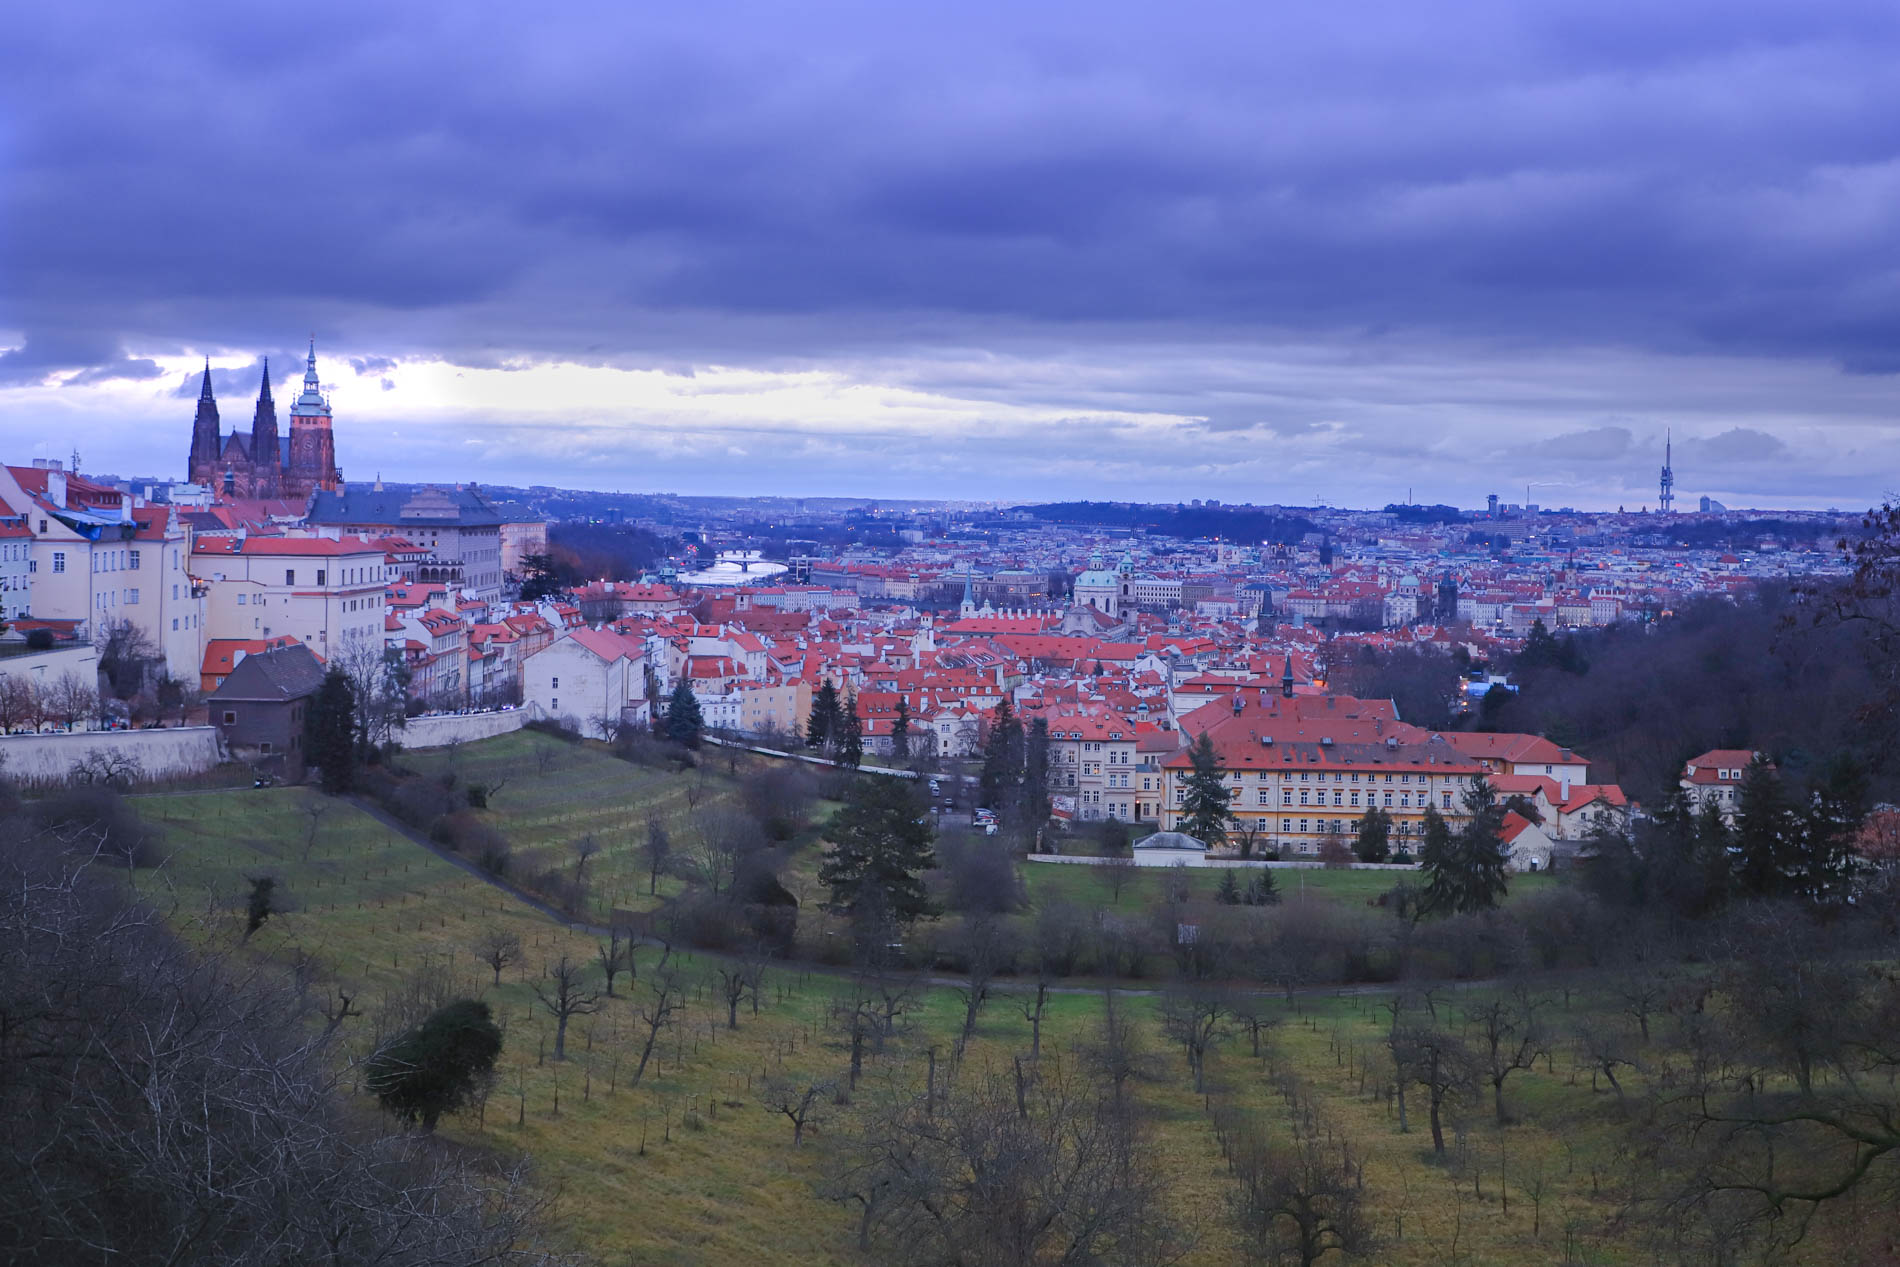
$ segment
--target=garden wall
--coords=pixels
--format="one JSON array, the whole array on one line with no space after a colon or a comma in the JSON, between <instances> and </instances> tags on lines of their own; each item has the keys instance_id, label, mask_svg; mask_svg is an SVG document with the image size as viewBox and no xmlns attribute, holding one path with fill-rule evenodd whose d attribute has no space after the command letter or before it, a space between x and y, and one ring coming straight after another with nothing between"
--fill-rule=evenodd
<instances>
[{"instance_id":1,"label":"garden wall","mask_svg":"<svg viewBox=\"0 0 1900 1267\"><path fill-rule=\"evenodd\" d=\"M506 711L482 713L428 715L410 718L405 726L394 732L398 745L404 749L439 747L458 742L472 742L518 731L529 718L529 714L524 708Z\"/></svg>"},{"instance_id":2,"label":"garden wall","mask_svg":"<svg viewBox=\"0 0 1900 1267\"><path fill-rule=\"evenodd\" d=\"M75 766L96 749L138 762L141 780L162 779L203 773L220 763L222 756L217 729L207 726L173 728L102 731L84 731L0 736L0 755L4 755L4 770L9 777L27 783L66 781Z\"/></svg>"}]
</instances>

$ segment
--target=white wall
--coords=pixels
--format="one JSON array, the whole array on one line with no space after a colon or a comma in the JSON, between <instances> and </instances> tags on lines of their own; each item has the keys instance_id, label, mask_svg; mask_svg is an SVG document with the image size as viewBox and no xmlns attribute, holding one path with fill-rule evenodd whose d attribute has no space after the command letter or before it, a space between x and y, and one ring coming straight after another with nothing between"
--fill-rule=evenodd
<instances>
[{"instance_id":1,"label":"white wall","mask_svg":"<svg viewBox=\"0 0 1900 1267\"><path fill-rule=\"evenodd\" d=\"M9 777L28 782L64 780L78 763L96 748L136 758L146 779L201 773L216 766L222 758L217 730L210 726L146 730L88 731L0 736L0 754L5 757L4 769Z\"/></svg>"},{"instance_id":2,"label":"white wall","mask_svg":"<svg viewBox=\"0 0 1900 1267\"><path fill-rule=\"evenodd\" d=\"M393 732L399 746L406 749L445 746L453 742L469 742L493 737L519 730L530 717L525 709L489 713L449 714L411 718L403 727Z\"/></svg>"}]
</instances>

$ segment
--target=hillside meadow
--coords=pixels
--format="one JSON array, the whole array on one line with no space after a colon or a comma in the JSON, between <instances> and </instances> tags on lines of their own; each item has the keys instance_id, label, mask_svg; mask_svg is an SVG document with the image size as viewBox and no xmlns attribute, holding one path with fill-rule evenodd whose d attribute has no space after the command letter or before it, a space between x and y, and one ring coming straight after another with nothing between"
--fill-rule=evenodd
<instances>
[{"instance_id":1,"label":"hillside meadow","mask_svg":"<svg viewBox=\"0 0 1900 1267\"><path fill-rule=\"evenodd\" d=\"M867 1264L889 1261L889 1249L857 1250L855 1208L826 1196L857 1116L881 1085L922 1086L932 1050L947 1078L965 1003L950 985L925 986L884 1051L870 1056L858 1094L828 1090L801 1146L762 1092L770 1075L843 1088L849 1045L830 1015L846 976L774 963L731 1029L719 986L737 961L682 951L671 956L687 985L676 1022L660 1029L644 1076L634 1085L661 949L643 945L608 997L592 937L534 911L348 803L290 787L139 797L139 812L165 831L166 862L132 881L189 936L231 938L253 877L272 876L281 907L239 953L291 967L356 996L353 1052L367 1053L380 1016L421 992L485 998L507 1033L499 1074L483 1106L444 1123L444 1142L531 1156L572 1244L602 1264L752 1267L756 1264ZM1151 1152L1169 1187L1165 1212L1188 1233L1180 1263L1209 1266L1244 1261L1215 1111L1244 1108L1272 1131L1287 1128L1286 1081L1291 1076L1362 1157L1369 1223L1380 1241L1366 1261L1397 1264L1639 1263L1654 1257L1617 1232L1621 1096L1593 1075L1577 1038L1608 1013L1587 982L1569 979L1541 991L1554 1036L1548 1055L1508 1080L1509 1125L1496 1124L1488 1091L1448 1106L1446 1156L1434 1158L1415 1091L1409 1131L1400 1132L1386 1048L1393 994L1375 989L1306 992L1272 1002L1264 1053L1256 1058L1244 1027L1228 1026L1208 1058L1206 1093L1196 1095L1185 1059L1159 1032L1160 997L1151 982L1117 995L1142 1042L1132 1096ZM554 739L525 733L426 757L420 765L504 785L489 812L525 847L562 851L581 832L610 843L597 862L626 891L638 873L634 849L649 817L678 820L688 812L686 780L704 777L707 795L736 795L728 775L655 772L570 744L545 763L534 754ZM961 1077L1011 1069L1030 1047L1019 987L1006 984L993 995L962 1055ZM1052 995L1043 1023L1043 1062L1075 1070L1100 1031L1104 994L1080 986ZM599 1010L572 1019L565 1062L553 1059L554 1023L531 986L562 954L585 964ZM1409 1005L1413 1014L1466 1031L1487 987L1441 989ZM517 933L525 953L495 981L471 948L491 928ZM1804 1261L1857 1261L1838 1231L1803 1248ZM1031 894L1047 896L1043 872L1092 883L1086 868L1032 868ZM1316 888L1356 873L1310 873Z\"/></svg>"}]
</instances>

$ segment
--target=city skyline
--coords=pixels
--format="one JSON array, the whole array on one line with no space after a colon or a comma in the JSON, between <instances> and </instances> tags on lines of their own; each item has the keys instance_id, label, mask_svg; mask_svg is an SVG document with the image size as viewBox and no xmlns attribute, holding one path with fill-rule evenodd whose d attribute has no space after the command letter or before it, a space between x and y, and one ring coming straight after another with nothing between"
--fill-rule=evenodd
<instances>
[{"instance_id":1,"label":"city skyline","mask_svg":"<svg viewBox=\"0 0 1900 1267\"><path fill-rule=\"evenodd\" d=\"M0 75L0 440L17 462L81 451L96 470L182 476L175 437L209 355L221 393L270 360L288 372L313 331L337 413L338 459L353 480L374 476L692 493L1379 504L1406 498L1479 506L1488 492L1587 509L1653 506L1668 432L1682 504L1861 508L1890 492L1900 303L1892 276L1896 18L1878 5L1675 7L1665 16L1469 4L1442 11L1272 15L1202 5L1163 22L1135 8L960 9L957 19L829 5L790 16L740 8L672 17L576 7L526 26L466 19L461 9L342 7L321 23L202 4L187 22L82 5L23 16Z\"/></svg>"}]
</instances>

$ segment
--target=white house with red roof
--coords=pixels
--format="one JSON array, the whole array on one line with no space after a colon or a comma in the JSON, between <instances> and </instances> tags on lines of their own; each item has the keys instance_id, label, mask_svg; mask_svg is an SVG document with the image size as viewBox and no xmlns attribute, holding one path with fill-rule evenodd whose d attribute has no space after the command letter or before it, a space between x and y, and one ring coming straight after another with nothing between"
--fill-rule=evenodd
<instances>
[{"instance_id":1,"label":"white house with red roof","mask_svg":"<svg viewBox=\"0 0 1900 1267\"><path fill-rule=\"evenodd\" d=\"M1701 754L1686 763L1678 782L1695 808L1711 802L1718 807L1725 822L1732 823L1739 805L1740 789L1748 768L1761 754L1757 751L1716 749Z\"/></svg>"},{"instance_id":2,"label":"white house with red roof","mask_svg":"<svg viewBox=\"0 0 1900 1267\"><path fill-rule=\"evenodd\" d=\"M1506 852L1508 869L1519 872L1533 872L1550 871L1556 846L1549 834L1537 824L1512 810L1504 815L1499 834L1499 838Z\"/></svg>"},{"instance_id":3,"label":"white house with red roof","mask_svg":"<svg viewBox=\"0 0 1900 1267\"><path fill-rule=\"evenodd\" d=\"M571 629L525 661L523 672L524 706L536 717L568 722L583 734L608 739L621 723L644 724L650 716L646 694L646 646L644 638L622 634L610 629Z\"/></svg>"}]
</instances>

